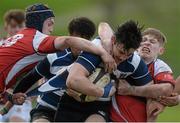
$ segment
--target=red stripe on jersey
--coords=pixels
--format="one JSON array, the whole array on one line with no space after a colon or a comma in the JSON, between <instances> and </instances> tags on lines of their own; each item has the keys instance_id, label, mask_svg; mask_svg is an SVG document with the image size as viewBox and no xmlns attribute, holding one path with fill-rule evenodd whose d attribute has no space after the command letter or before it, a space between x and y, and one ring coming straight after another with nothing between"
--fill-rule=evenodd
<instances>
[{"instance_id":1,"label":"red stripe on jersey","mask_svg":"<svg viewBox=\"0 0 180 123\"><path fill-rule=\"evenodd\" d=\"M150 73L150 74L154 81L154 62L153 62L148 65L148 69Z\"/></svg>"}]
</instances>

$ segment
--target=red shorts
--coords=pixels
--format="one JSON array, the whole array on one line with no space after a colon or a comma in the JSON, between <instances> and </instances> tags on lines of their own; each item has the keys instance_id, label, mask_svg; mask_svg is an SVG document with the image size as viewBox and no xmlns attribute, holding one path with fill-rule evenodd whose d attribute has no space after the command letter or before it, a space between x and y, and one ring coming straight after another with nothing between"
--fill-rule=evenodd
<instances>
[{"instance_id":1,"label":"red shorts","mask_svg":"<svg viewBox=\"0 0 180 123\"><path fill-rule=\"evenodd\" d=\"M113 105L112 106L110 110L110 117L112 121L117 122L145 122L147 121L146 108L146 103L132 96L122 96L118 95L118 97L116 94L116 102L120 112L120 113L121 114L117 113L117 109L116 111Z\"/></svg>"}]
</instances>

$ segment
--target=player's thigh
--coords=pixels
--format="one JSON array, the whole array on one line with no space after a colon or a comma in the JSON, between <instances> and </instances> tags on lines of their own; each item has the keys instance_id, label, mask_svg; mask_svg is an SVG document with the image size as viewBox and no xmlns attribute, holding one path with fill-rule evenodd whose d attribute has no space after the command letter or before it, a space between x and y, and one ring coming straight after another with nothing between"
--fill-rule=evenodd
<instances>
[{"instance_id":1,"label":"player's thigh","mask_svg":"<svg viewBox=\"0 0 180 123\"><path fill-rule=\"evenodd\" d=\"M85 122L106 122L106 121L103 116L102 116L98 114L93 114L91 115L87 118Z\"/></svg>"},{"instance_id":2,"label":"player's thigh","mask_svg":"<svg viewBox=\"0 0 180 123\"><path fill-rule=\"evenodd\" d=\"M26 120L18 116L14 116L10 117L8 122L28 122Z\"/></svg>"},{"instance_id":3,"label":"player's thigh","mask_svg":"<svg viewBox=\"0 0 180 123\"><path fill-rule=\"evenodd\" d=\"M32 121L32 123L36 123L43 122L49 123L52 122L47 119L43 118L38 118L40 119L34 119L36 120Z\"/></svg>"},{"instance_id":4,"label":"player's thigh","mask_svg":"<svg viewBox=\"0 0 180 123\"><path fill-rule=\"evenodd\" d=\"M41 106L38 106L32 110L30 114L31 114L31 122L53 122L54 120L55 110L51 109L47 107L43 106L39 105Z\"/></svg>"}]
</instances>

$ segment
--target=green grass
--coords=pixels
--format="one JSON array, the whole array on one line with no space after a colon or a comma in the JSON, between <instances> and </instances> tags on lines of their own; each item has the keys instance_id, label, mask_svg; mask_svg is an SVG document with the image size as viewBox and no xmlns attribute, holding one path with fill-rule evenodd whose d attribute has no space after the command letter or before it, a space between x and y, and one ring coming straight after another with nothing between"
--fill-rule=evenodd
<instances>
[{"instance_id":1,"label":"green grass","mask_svg":"<svg viewBox=\"0 0 180 123\"><path fill-rule=\"evenodd\" d=\"M161 114L160 115L158 118L158 121L161 122L180 122L180 116L179 118L180 112L180 106L176 106L174 107L170 107L166 108L164 112Z\"/></svg>"}]
</instances>

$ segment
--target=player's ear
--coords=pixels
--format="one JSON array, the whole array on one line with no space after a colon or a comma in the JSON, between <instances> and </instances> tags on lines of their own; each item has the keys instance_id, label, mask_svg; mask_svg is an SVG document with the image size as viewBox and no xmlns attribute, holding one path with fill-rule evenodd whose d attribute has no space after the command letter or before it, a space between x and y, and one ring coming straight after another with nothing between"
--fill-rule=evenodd
<instances>
[{"instance_id":1,"label":"player's ear","mask_svg":"<svg viewBox=\"0 0 180 123\"><path fill-rule=\"evenodd\" d=\"M116 37L113 35L111 38L112 45L113 44L117 43L116 42Z\"/></svg>"},{"instance_id":2,"label":"player's ear","mask_svg":"<svg viewBox=\"0 0 180 123\"><path fill-rule=\"evenodd\" d=\"M160 47L159 51L159 55L162 55L164 53L165 49L164 47Z\"/></svg>"}]
</instances>

